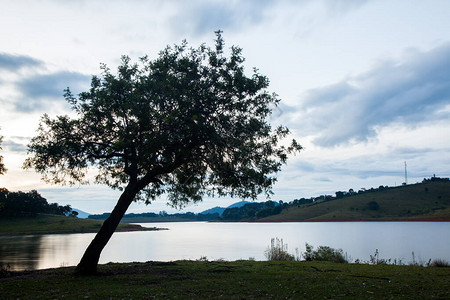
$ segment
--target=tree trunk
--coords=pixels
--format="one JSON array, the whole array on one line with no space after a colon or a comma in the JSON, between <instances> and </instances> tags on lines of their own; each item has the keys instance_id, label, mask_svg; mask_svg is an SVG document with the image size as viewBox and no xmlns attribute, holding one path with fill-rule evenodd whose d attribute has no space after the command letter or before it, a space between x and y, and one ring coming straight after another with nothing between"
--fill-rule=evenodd
<instances>
[{"instance_id":1,"label":"tree trunk","mask_svg":"<svg viewBox=\"0 0 450 300\"><path fill-rule=\"evenodd\" d=\"M115 231L125 213L136 195L138 191L135 185L129 184L121 195L115 207L108 218L104 222L98 233L87 248L82 258L76 268L76 273L83 275L95 274L97 270L97 267L101 252L108 242Z\"/></svg>"}]
</instances>

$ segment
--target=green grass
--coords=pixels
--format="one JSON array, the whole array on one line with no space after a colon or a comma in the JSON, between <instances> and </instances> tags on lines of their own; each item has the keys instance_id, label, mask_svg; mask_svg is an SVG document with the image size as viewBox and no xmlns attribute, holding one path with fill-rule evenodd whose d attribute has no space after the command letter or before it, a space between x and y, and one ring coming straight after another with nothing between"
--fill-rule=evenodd
<instances>
[{"instance_id":1,"label":"green grass","mask_svg":"<svg viewBox=\"0 0 450 300\"><path fill-rule=\"evenodd\" d=\"M64 233L77 233L98 232L103 222L98 220L80 219L79 218L40 214L34 217L0 218L0 235L14 235L37 234ZM145 230L138 225L123 224L119 224L118 231L125 230Z\"/></svg>"},{"instance_id":2,"label":"green grass","mask_svg":"<svg viewBox=\"0 0 450 300\"><path fill-rule=\"evenodd\" d=\"M450 182L430 182L374 191L325 202L318 202L311 204L291 207L283 210L280 214L261 219L263 221L318 221L325 220L329 221L338 220L367 220L371 221L394 220L441 220L443 219L450 220ZM369 203L373 201L377 202L380 207L376 210L370 209Z\"/></svg>"},{"instance_id":3,"label":"green grass","mask_svg":"<svg viewBox=\"0 0 450 300\"><path fill-rule=\"evenodd\" d=\"M160 263L156 262L100 265L100 275L85 277L74 276L72 268L66 268L20 273L0 279L0 294L2 299L158 299L176 298L181 299L317 299L331 298L336 299L446 299L450 298L450 272L448 268L382 265L362 265L340 264L325 262L263 262L247 261L225 262L189 261L177 261L169 263Z\"/></svg>"}]
</instances>

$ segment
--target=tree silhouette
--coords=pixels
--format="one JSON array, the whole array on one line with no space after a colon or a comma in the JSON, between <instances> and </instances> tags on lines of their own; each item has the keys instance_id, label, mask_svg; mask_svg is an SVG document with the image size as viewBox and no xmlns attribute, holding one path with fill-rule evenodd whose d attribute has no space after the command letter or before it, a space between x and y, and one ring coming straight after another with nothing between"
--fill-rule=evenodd
<instances>
[{"instance_id":1,"label":"tree silhouette","mask_svg":"<svg viewBox=\"0 0 450 300\"><path fill-rule=\"evenodd\" d=\"M246 77L240 48L233 46L228 58L224 53L224 40L218 30L214 49L203 45L197 48L189 48L186 41L172 47L167 46L153 62L147 57L141 58L139 63L132 64L127 56L123 57L117 75L113 75L107 66L102 65L103 75L92 77L90 90L80 93L77 98L67 89L64 95L78 117L60 116L53 119L46 115L42 117L37 136L33 138L29 146L30 157L24 163L25 168L34 168L43 175L43 179L53 183L87 183L88 170L97 169L95 181L123 191L115 207L87 249L77 267L79 273L88 274L95 273L100 255L132 201L141 199L147 203L166 193L169 204L179 208L187 203L199 201L205 196L228 196L254 199L261 193L270 194L272 185L276 181L275 174L287 160L288 154L300 150L301 146L294 140L287 146L279 145L280 139L288 136L289 130L281 125L273 130L268 121L273 108L280 102L277 95L266 92L270 81L255 69L250 77Z\"/></svg>"}]
</instances>

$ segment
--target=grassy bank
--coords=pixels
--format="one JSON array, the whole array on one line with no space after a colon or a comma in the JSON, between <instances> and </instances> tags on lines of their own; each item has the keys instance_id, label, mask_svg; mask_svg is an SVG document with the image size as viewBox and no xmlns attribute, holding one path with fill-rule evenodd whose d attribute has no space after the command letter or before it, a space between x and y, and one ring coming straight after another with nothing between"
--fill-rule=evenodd
<instances>
[{"instance_id":1,"label":"grassy bank","mask_svg":"<svg viewBox=\"0 0 450 300\"><path fill-rule=\"evenodd\" d=\"M34 217L0 218L0 235L15 235L38 234L63 233L79 233L98 232L99 229L103 221L96 220L80 219L79 218L40 214ZM123 224L122 222L117 231L150 230L137 225Z\"/></svg>"},{"instance_id":2,"label":"grassy bank","mask_svg":"<svg viewBox=\"0 0 450 300\"><path fill-rule=\"evenodd\" d=\"M0 294L3 299L136 299L164 299L168 298L191 299L222 298L227 299L316 299L330 298L365 299L428 299L432 298L445 299L450 298L450 268L382 265L355 265L324 262L264 262L246 261L224 262L188 261L177 261L169 263L154 262L122 264L111 264L99 266L100 275L87 277L78 277L73 274L73 268L56 269L13 274L0 279Z\"/></svg>"},{"instance_id":3,"label":"grassy bank","mask_svg":"<svg viewBox=\"0 0 450 300\"><path fill-rule=\"evenodd\" d=\"M429 182L365 192L365 193L350 196L330 201L319 201L309 204L294 206L285 209L279 214L260 219L262 221L324 221L347 220L382 221L410 221L425 220L432 221L434 220L441 221L445 220L450 221L450 182ZM376 203L376 205L370 205Z\"/></svg>"}]
</instances>

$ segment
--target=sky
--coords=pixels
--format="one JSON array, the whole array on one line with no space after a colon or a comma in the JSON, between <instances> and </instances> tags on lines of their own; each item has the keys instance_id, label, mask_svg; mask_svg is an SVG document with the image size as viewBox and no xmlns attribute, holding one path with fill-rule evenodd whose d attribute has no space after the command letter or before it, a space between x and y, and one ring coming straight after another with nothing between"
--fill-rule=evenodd
<instances>
[{"instance_id":1,"label":"sky","mask_svg":"<svg viewBox=\"0 0 450 300\"><path fill-rule=\"evenodd\" d=\"M401 185L405 180L405 161L407 168L407 183L416 183L429 176L450 177L450 7L450 1L380 0L244 0L210 1L152 0L102 1L0 0L0 133L3 137L2 154L8 172L0 177L0 186L13 191L36 190L50 202L55 202L91 213L111 212L120 194L102 185L62 186L45 184L33 170L23 170L22 165L27 155L27 145L36 133L40 117L45 113L54 116L70 113L70 107L63 98L63 90L68 86L75 94L88 89L92 75L100 74L100 63L105 63L113 70L118 66L122 55L129 55L134 61L147 54L151 60L167 45L179 44L185 38L193 48L203 43L214 46L215 30L222 29L227 49L234 45L242 47L246 70L250 72L254 67L270 79L269 91L277 93L282 100L271 117L271 123L288 126L292 135L305 149L291 158L278 175L272 200L288 201L355 189ZM164 196L147 206L141 203L133 203L128 212L177 212L166 204ZM227 206L240 200L226 197L205 200L198 204L187 206L184 211L199 212L215 206Z\"/></svg>"}]
</instances>

